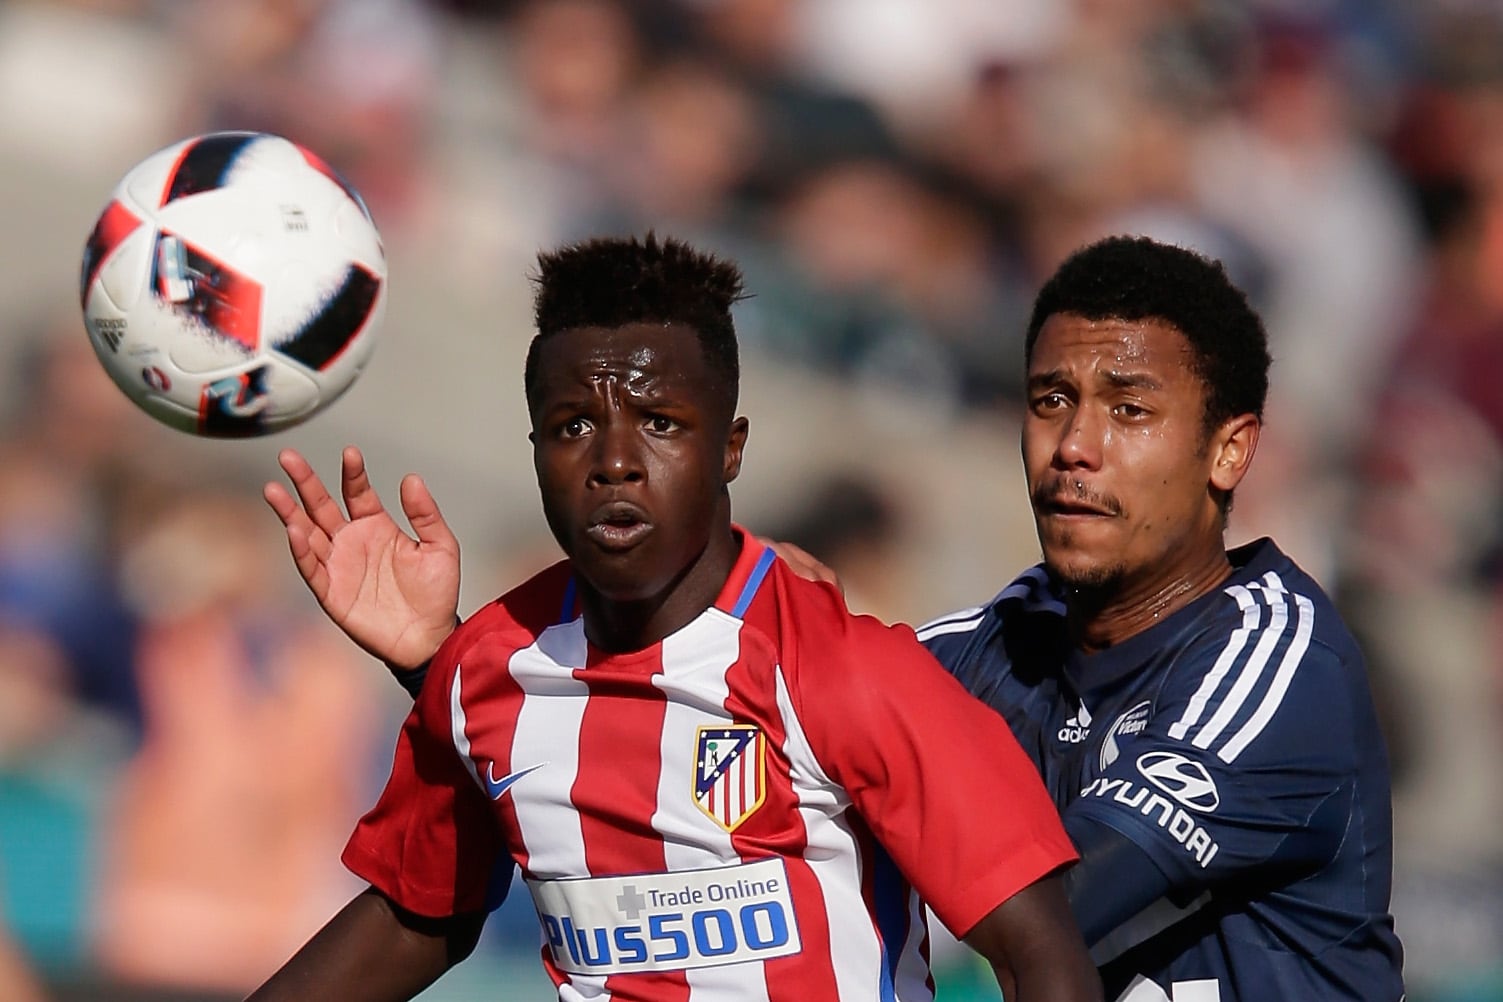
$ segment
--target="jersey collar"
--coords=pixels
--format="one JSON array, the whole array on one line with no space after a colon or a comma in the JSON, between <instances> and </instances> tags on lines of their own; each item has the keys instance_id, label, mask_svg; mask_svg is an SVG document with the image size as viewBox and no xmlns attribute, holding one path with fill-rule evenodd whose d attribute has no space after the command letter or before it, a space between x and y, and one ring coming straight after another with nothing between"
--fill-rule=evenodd
<instances>
[{"instance_id":1,"label":"jersey collar","mask_svg":"<svg viewBox=\"0 0 1503 1002\"><path fill-rule=\"evenodd\" d=\"M1072 647L1065 658L1064 675L1076 693L1082 693L1111 686L1154 662L1156 654L1175 649L1183 635L1192 632L1203 614L1218 602L1227 600L1226 587L1259 577L1267 570L1286 563L1287 559L1272 541L1266 537L1228 551L1233 572L1222 584L1196 599L1161 621L1109 648L1089 654Z\"/></svg>"}]
</instances>

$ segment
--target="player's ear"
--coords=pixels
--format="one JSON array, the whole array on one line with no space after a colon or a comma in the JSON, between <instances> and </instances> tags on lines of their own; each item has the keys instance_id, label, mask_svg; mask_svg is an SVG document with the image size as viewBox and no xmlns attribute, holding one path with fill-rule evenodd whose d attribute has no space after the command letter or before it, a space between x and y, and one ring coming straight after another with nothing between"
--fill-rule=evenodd
<instances>
[{"instance_id":1,"label":"player's ear","mask_svg":"<svg viewBox=\"0 0 1503 1002\"><path fill-rule=\"evenodd\" d=\"M728 484L735 480L739 474L745 445L749 431L749 421L744 417L737 417L732 422L728 433L723 460L723 482Z\"/></svg>"},{"instance_id":2,"label":"player's ear","mask_svg":"<svg viewBox=\"0 0 1503 1002\"><path fill-rule=\"evenodd\" d=\"M1213 437L1210 450L1211 464L1209 476L1211 486L1225 494L1234 490L1248 470L1257 446L1261 427L1260 419L1254 414L1243 414L1230 419L1221 426Z\"/></svg>"}]
</instances>

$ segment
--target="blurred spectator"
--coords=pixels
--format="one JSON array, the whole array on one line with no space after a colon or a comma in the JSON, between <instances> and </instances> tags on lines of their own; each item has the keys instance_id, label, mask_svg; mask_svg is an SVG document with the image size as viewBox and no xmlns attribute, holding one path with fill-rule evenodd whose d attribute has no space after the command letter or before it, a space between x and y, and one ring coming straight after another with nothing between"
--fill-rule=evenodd
<instances>
[{"instance_id":1,"label":"blurred spectator","mask_svg":"<svg viewBox=\"0 0 1503 1002\"><path fill-rule=\"evenodd\" d=\"M5 931L0 926L0 995L12 1002L45 1002L46 996L41 982L31 969L25 958Z\"/></svg>"},{"instance_id":2,"label":"blurred spectator","mask_svg":"<svg viewBox=\"0 0 1503 1002\"><path fill-rule=\"evenodd\" d=\"M379 224L390 236L423 206L423 152L428 134L427 119L435 104L442 39L430 8L416 0L202 0L171 8L181 45L195 57L190 101L182 110L185 134L223 129L269 131L305 144L346 175L367 202Z\"/></svg>"},{"instance_id":3,"label":"blurred spectator","mask_svg":"<svg viewBox=\"0 0 1503 1002\"><path fill-rule=\"evenodd\" d=\"M321 621L280 599L285 550L257 498L194 492L177 497L134 535L123 566L128 593L144 619L138 665L147 720L145 740L112 790L102 838L97 920L97 955L105 971L125 984L216 990L235 997L261 981L349 898L353 879L336 865L340 849L371 794L378 671Z\"/></svg>"},{"instance_id":4,"label":"blurred spectator","mask_svg":"<svg viewBox=\"0 0 1503 1002\"><path fill-rule=\"evenodd\" d=\"M702 13L701 32L708 57L740 76L761 106L765 126L754 177L756 188L773 197L808 173L840 160L889 157L898 150L893 136L873 106L856 95L811 77L796 61L803 0L687 0Z\"/></svg>"},{"instance_id":5,"label":"blurred spectator","mask_svg":"<svg viewBox=\"0 0 1503 1002\"><path fill-rule=\"evenodd\" d=\"M44 632L63 648L68 670L67 689L87 706L106 712L132 733L140 731L140 710L131 654L134 644L135 619L121 599L114 579L115 535L131 482L143 469L135 464L131 406L98 365L78 317L72 310L52 318L23 346L7 399L10 429L0 442L0 614Z\"/></svg>"},{"instance_id":6,"label":"blurred spectator","mask_svg":"<svg viewBox=\"0 0 1503 1002\"><path fill-rule=\"evenodd\" d=\"M857 613L874 615L888 622L904 621L907 616L898 557L905 532L905 521L896 500L878 483L864 474L832 472L826 479L805 489L791 509L758 530L760 535L797 545L831 568L839 576L848 606Z\"/></svg>"},{"instance_id":7,"label":"blurred spectator","mask_svg":"<svg viewBox=\"0 0 1503 1002\"><path fill-rule=\"evenodd\" d=\"M660 63L644 76L623 113L622 153L611 166L610 183L616 206L584 229L594 232L637 232L655 228L714 244L726 244L751 228L745 190L763 137L760 110L754 98L737 78L701 60L682 58Z\"/></svg>"},{"instance_id":8,"label":"blurred spectator","mask_svg":"<svg viewBox=\"0 0 1503 1002\"><path fill-rule=\"evenodd\" d=\"M785 320L768 322L762 343L779 352L861 382L869 382L947 407L995 405L1020 393L1022 302L998 281L997 249L983 220L966 206L894 162L848 161L812 173L780 204L778 238L787 249L786 270L760 286L771 301L784 297Z\"/></svg>"},{"instance_id":9,"label":"blurred spectator","mask_svg":"<svg viewBox=\"0 0 1503 1002\"><path fill-rule=\"evenodd\" d=\"M67 653L52 636L22 624L0 621L0 904L0 927L6 927L18 957L28 954L38 971L56 977L87 965L86 931L98 805L126 749L121 730L100 714L88 712L75 701Z\"/></svg>"},{"instance_id":10,"label":"blurred spectator","mask_svg":"<svg viewBox=\"0 0 1503 1002\"><path fill-rule=\"evenodd\" d=\"M1012 63L1031 59L1061 42L1077 15L1070 4L1051 3L1047 0L928 0L924 4L900 0L805 0L795 6L795 39L788 45L800 73L835 90L853 94L873 104L895 131L905 135L926 129L937 118L945 118L963 100L979 68L990 61ZM1113 5L1124 9L1143 5Z\"/></svg>"},{"instance_id":11,"label":"blurred spectator","mask_svg":"<svg viewBox=\"0 0 1503 1002\"><path fill-rule=\"evenodd\" d=\"M643 42L626 6L618 0L525 0L502 23L502 59L517 101L514 141L542 166L537 179L555 214L557 231L570 236L581 236L609 203L613 172L625 140L627 104L641 69Z\"/></svg>"},{"instance_id":12,"label":"blurred spectator","mask_svg":"<svg viewBox=\"0 0 1503 1002\"><path fill-rule=\"evenodd\" d=\"M1329 24L1314 14L1266 21L1253 38L1251 65L1236 112L1202 135L1195 168L1201 202L1244 234L1270 266L1264 312L1276 369L1258 470L1239 493L1234 531L1271 531L1319 580L1335 583L1337 531L1349 502L1350 459L1357 449L1383 375L1412 314L1421 262L1416 224L1393 169L1359 131L1342 41ZM1303 500L1297 513L1286 500L1297 493Z\"/></svg>"}]
</instances>

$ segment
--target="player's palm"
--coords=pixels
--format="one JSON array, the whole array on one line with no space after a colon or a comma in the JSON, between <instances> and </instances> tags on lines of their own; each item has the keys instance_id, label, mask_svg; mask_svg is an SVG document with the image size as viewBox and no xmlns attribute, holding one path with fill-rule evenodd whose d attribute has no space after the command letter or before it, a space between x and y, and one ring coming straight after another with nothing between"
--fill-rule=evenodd
<instances>
[{"instance_id":1,"label":"player's palm","mask_svg":"<svg viewBox=\"0 0 1503 1002\"><path fill-rule=\"evenodd\" d=\"M454 627L458 598L460 568L458 544L420 478L409 475L401 485L402 507L417 537L402 531L370 485L359 450L346 448L342 462L341 488L348 517L299 453L286 449L278 459L296 489L296 499L279 482L266 485L265 497L287 528L289 547L299 571L325 612L364 650L397 666L410 667L425 662Z\"/></svg>"}]
</instances>

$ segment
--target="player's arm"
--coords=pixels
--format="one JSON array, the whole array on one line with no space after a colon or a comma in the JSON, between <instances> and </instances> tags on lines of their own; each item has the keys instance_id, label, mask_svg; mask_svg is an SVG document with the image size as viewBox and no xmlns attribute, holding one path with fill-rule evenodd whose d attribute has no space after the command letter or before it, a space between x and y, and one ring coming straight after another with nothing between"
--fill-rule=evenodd
<instances>
[{"instance_id":1,"label":"player's arm","mask_svg":"<svg viewBox=\"0 0 1503 1002\"><path fill-rule=\"evenodd\" d=\"M809 764L844 789L884 849L946 927L987 955L1009 999L1083 1000L1100 998L1099 981L1056 874L1077 857L1040 777L1002 718L970 695L916 641L911 630L881 628L871 620L857 620L842 644L821 645L817 670L796 672L789 693L816 761Z\"/></svg>"},{"instance_id":2,"label":"player's arm","mask_svg":"<svg viewBox=\"0 0 1503 1002\"><path fill-rule=\"evenodd\" d=\"M1062 883L1071 911L1088 947L1094 950L1112 932L1169 895L1171 888L1170 880L1137 843L1113 829L1086 819L1066 818L1066 828L1080 854L1080 861L1063 874Z\"/></svg>"},{"instance_id":3,"label":"player's arm","mask_svg":"<svg viewBox=\"0 0 1503 1002\"><path fill-rule=\"evenodd\" d=\"M1206 655L1191 650L1182 657L1183 669L1166 682L1145 726L1064 811L1064 822L1083 859L1080 875L1071 878L1071 897L1099 964L1203 908L1223 886L1277 886L1320 870L1340 848L1356 798L1352 759L1356 741L1345 703L1343 666L1337 653L1312 642L1277 688L1265 675L1245 677L1264 686L1232 686L1243 666L1233 664L1227 681L1212 692L1217 649Z\"/></svg>"},{"instance_id":4,"label":"player's arm","mask_svg":"<svg viewBox=\"0 0 1503 1002\"><path fill-rule=\"evenodd\" d=\"M354 1002L398 1002L412 998L473 951L484 922L484 913L459 915L440 919L423 918L401 908L374 888L355 897L266 982L246 1002L305 1002L309 1000L339 999Z\"/></svg>"},{"instance_id":5,"label":"player's arm","mask_svg":"<svg viewBox=\"0 0 1503 1002\"><path fill-rule=\"evenodd\" d=\"M1086 959L1060 876L1050 875L1027 886L990 911L964 938L964 942L988 960L1008 1002L1035 1002L1041 1000L1073 1002L1102 999L1102 984L1094 968Z\"/></svg>"}]
</instances>

